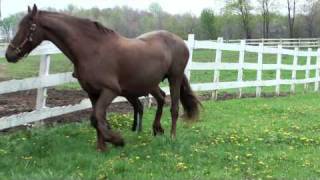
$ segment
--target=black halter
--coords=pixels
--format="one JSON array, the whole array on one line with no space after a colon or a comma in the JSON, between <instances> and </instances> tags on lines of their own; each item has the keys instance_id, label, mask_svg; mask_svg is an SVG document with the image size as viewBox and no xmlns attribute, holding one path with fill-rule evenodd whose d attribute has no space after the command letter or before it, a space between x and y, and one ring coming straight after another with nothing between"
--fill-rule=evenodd
<instances>
[{"instance_id":1,"label":"black halter","mask_svg":"<svg viewBox=\"0 0 320 180\"><path fill-rule=\"evenodd\" d=\"M13 48L14 50L17 54L19 56L22 52L23 47L25 46L27 42L32 42L33 40L33 35L36 30L37 26L35 23L32 23L29 29L30 30L28 34L24 40L23 40L21 44L17 46L15 45L11 42L10 41L9 47ZM24 55L26 56L29 54Z\"/></svg>"}]
</instances>

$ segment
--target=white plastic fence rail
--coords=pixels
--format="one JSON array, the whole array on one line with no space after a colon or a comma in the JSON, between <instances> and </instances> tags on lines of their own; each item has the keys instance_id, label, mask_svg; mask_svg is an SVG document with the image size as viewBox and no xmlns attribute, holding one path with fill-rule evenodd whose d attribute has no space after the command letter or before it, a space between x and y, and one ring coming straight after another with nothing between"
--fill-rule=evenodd
<instances>
[{"instance_id":1,"label":"white plastic fence rail","mask_svg":"<svg viewBox=\"0 0 320 180\"><path fill-rule=\"evenodd\" d=\"M293 50L289 49L284 49L282 45L278 45L277 48L267 47L260 43L259 46L252 46L248 45L243 41L238 44L223 43L223 38L218 38L217 42L211 41L196 41L194 35L190 34L186 43L189 47L190 55L189 61L186 68L185 73L190 80L192 71L197 70L205 70L214 71L214 76L212 82L204 83L197 83L191 85L194 91L212 91L212 96L215 100L218 95L218 90L229 89L238 89L238 97L242 97L242 89L249 87L256 87L256 96L261 96L262 87L271 86L275 86L275 93L279 95L281 85L291 85L291 92L295 93L295 85L300 84L304 84L304 88L307 89L310 83L314 83L314 90L318 92L320 79L319 75L320 69L320 49L313 51L309 47L308 51L299 51L298 47ZM22 113L10 116L0 118L0 130L9 128L61 115L86 109L91 108L91 104L88 99L84 99L81 103L74 105L70 105L50 108L46 107L47 88L71 82L78 82L72 76L72 72L53 74L49 74L50 62L50 55L54 54L61 53L55 46L50 43L46 42L42 45L33 51L31 55L40 55L41 59L39 72L39 76L20 80L12 80L0 82L0 94L3 94L32 89L37 89L37 103L34 111ZM211 49L216 51L215 62L193 62L193 53L195 49ZM236 70L238 73L237 81L229 82L220 82L220 70ZM239 53L239 58L237 63L231 63L223 62L223 55L224 51L233 51ZM244 70L253 70L257 71L257 76L255 81L244 81L243 76ZM274 54L277 58L276 64L263 64L263 54ZM276 71L276 76L274 80L262 80L262 72L266 70L272 70ZM258 58L256 63L249 63L245 61L247 52L258 54ZM287 70L292 71L292 79L281 79L281 70ZM282 64L283 55L292 56L294 60L292 64ZM306 75L304 79L296 79L296 71L305 71ZM299 65L299 57L306 57L307 61L306 65ZM116 98L115 102L125 101L125 98ZM312 70L316 72L314 77L309 77ZM169 95L168 86L162 89ZM4 50L0 51L0 57L4 57ZM311 61L312 58L316 58L316 63L312 64Z\"/></svg>"}]
</instances>

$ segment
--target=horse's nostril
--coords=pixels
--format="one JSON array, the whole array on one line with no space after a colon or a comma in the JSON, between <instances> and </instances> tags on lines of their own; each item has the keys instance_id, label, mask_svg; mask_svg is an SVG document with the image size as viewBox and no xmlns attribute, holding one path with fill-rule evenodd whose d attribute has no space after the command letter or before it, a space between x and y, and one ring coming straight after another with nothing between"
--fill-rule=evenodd
<instances>
[{"instance_id":1,"label":"horse's nostril","mask_svg":"<svg viewBox=\"0 0 320 180\"><path fill-rule=\"evenodd\" d=\"M11 54L7 52L5 55L6 58L8 62L17 62L18 60L18 58L14 55Z\"/></svg>"}]
</instances>

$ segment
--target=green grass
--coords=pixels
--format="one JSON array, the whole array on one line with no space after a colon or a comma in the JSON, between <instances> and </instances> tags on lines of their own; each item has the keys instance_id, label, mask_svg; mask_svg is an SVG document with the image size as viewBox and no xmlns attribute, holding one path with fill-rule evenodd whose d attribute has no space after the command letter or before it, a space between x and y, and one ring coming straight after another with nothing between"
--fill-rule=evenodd
<instances>
[{"instance_id":1,"label":"green grass","mask_svg":"<svg viewBox=\"0 0 320 180\"><path fill-rule=\"evenodd\" d=\"M162 120L166 132L164 136L155 137L151 136L151 125L155 113L155 109L147 110L144 117L144 131L138 135L129 130L133 115L126 115L112 114L110 119L114 128L122 133L126 141L126 146L122 148L109 147L109 151L105 153L99 153L95 151L95 133L88 122L68 124L60 124L53 127L41 127L0 135L0 179L120 179L260 179L317 179L320 175L320 103L320 94L310 93L306 95L299 95L280 98L259 99L241 99L225 101L209 101L203 102L204 108L199 122L192 124L178 123L177 137L176 141L170 140L169 133L170 121L168 108L166 108Z\"/></svg>"}]
</instances>

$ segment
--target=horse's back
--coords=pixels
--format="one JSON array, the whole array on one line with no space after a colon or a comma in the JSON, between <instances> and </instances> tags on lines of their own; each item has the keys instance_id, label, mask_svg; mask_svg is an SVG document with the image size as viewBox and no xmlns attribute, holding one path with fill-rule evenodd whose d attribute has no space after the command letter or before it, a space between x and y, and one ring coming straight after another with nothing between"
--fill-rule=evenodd
<instances>
[{"instance_id":1,"label":"horse's back","mask_svg":"<svg viewBox=\"0 0 320 180\"><path fill-rule=\"evenodd\" d=\"M178 66L185 66L189 57L189 52L187 47L183 39L182 39L178 36L170 32L163 30L159 30L161 31L155 31L146 33L141 35L136 38L151 44L154 43L161 43L164 47L165 51L169 51L171 59L171 65L176 66L175 64L181 64Z\"/></svg>"},{"instance_id":2,"label":"horse's back","mask_svg":"<svg viewBox=\"0 0 320 180\"><path fill-rule=\"evenodd\" d=\"M154 41L158 42L162 42L166 45L172 50L173 50L176 48L187 48L183 40L178 36L168 31L162 30L158 30L160 31L154 31L143 34L137 37L137 39L147 42L154 42Z\"/></svg>"}]
</instances>

